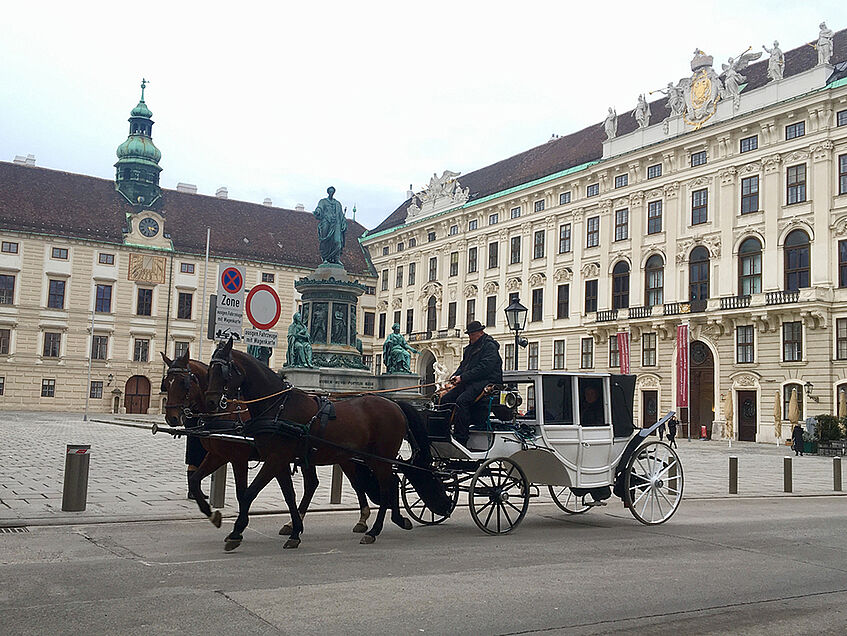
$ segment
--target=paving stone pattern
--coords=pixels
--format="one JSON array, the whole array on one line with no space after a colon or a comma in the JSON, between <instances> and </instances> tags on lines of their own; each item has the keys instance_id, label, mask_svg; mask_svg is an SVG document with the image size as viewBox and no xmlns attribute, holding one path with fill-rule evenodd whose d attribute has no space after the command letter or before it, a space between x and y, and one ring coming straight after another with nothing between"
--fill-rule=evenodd
<instances>
[{"instance_id":1,"label":"paving stone pattern","mask_svg":"<svg viewBox=\"0 0 847 636\"><path fill-rule=\"evenodd\" d=\"M191 518L201 515L195 503L186 499L185 440L161 433L153 437L149 426L161 416L111 416L108 420L99 415L86 423L79 414L8 412L0 419L0 526L46 523L65 523L118 520ZM789 447L735 442L730 449L727 442L678 440L685 477L685 497L690 498L728 497L728 465L731 454L739 457L739 496L790 496L783 493L783 456L794 456ZM91 451L87 506L83 512L61 511L66 444L91 444ZM832 458L805 456L793 458L794 495L833 495ZM341 504L330 505L331 468L319 467L320 486L313 501L313 509L356 508L355 496L345 479ZM260 494L252 509L257 512L281 512L284 506L278 487L274 481ZM229 470L224 514L231 517L235 512L234 481ZM298 492L302 491L299 473L294 479ZM207 494L211 486L207 478L202 487ZM550 501L543 488L539 500ZM250 480L258 470L254 467L250 473Z\"/></svg>"}]
</instances>

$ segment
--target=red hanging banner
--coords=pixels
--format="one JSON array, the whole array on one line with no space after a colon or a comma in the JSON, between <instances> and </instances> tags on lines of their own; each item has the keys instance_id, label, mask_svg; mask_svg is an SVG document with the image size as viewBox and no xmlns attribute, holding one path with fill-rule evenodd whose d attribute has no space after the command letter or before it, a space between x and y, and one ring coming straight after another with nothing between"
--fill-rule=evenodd
<instances>
[{"instance_id":1,"label":"red hanging banner","mask_svg":"<svg viewBox=\"0 0 847 636\"><path fill-rule=\"evenodd\" d=\"M688 407L689 403L689 329L687 324L682 324L677 326L677 382L676 401L677 407Z\"/></svg>"},{"instance_id":2,"label":"red hanging banner","mask_svg":"<svg viewBox=\"0 0 847 636\"><path fill-rule=\"evenodd\" d=\"M619 356L620 370L621 374L630 374L630 334L627 332L617 332L616 336Z\"/></svg>"}]
</instances>

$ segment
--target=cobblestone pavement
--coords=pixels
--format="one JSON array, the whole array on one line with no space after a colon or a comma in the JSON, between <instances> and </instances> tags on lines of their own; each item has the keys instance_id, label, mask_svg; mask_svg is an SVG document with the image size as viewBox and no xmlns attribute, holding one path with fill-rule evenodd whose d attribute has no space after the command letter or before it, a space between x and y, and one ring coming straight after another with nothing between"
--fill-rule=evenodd
<instances>
[{"instance_id":1,"label":"cobblestone pavement","mask_svg":"<svg viewBox=\"0 0 847 636\"><path fill-rule=\"evenodd\" d=\"M175 519L201 516L195 503L186 499L185 442L162 433L153 437L149 428L154 421L162 422L161 416L94 416L86 423L79 414L7 412L0 420L0 526L128 520ZM686 498L761 496L792 496L783 493L783 457L794 454L788 447L734 442L731 449L726 442L681 439L678 448L684 469ZM83 512L62 512L61 507L66 444L91 444L91 451L87 506ZM833 495L833 459L824 457L806 456L793 459L794 496ZM356 509L355 496L345 479L341 504L330 504L331 468L321 466L318 473L321 483L313 501L313 509ZM260 494L253 507L254 512L281 512L285 505L275 481ZM732 454L739 457L738 495L728 495L728 459ZM229 470L224 514L229 517L235 513L234 481ZM300 474L295 476L295 487L301 492ZM545 488L538 500L550 501ZM203 482L204 492L209 492L209 479Z\"/></svg>"}]
</instances>

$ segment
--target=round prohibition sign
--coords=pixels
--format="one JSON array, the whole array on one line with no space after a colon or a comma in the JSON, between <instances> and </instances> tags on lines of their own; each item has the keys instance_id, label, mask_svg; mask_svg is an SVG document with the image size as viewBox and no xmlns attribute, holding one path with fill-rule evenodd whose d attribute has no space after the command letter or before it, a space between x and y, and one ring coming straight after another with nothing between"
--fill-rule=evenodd
<instances>
[{"instance_id":1,"label":"round prohibition sign","mask_svg":"<svg viewBox=\"0 0 847 636\"><path fill-rule=\"evenodd\" d=\"M230 267L224 270L221 275L221 282L223 287L228 293L233 294L238 293L241 289L243 285L243 279L238 269Z\"/></svg>"},{"instance_id":2,"label":"round prohibition sign","mask_svg":"<svg viewBox=\"0 0 847 636\"><path fill-rule=\"evenodd\" d=\"M281 309L281 303L275 290L267 284L260 284L253 287L247 295L246 304L246 311L248 319L257 329L264 330L269 329L275 325L280 317Z\"/></svg>"}]
</instances>

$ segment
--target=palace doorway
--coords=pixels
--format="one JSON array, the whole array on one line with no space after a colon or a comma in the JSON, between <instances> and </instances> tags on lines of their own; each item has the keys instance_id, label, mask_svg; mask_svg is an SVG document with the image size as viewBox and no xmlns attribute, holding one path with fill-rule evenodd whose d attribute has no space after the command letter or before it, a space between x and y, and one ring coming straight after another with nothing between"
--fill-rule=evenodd
<instances>
[{"instance_id":1,"label":"palace doorway","mask_svg":"<svg viewBox=\"0 0 847 636\"><path fill-rule=\"evenodd\" d=\"M711 351L705 343L695 340L690 343L690 409L691 437L700 437L701 427L706 426L709 437L711 437L712 423L714 419L714 359Z\"/></svg>"},{"instance_id":2,"label":"palace doorway","mask_svg":"<svg viewBox=\"0 0 847 636\"><path fill-rule=\"evenodd\" d=\"M737 405L738 437L739 441L756 441L757 416L756 407L756 391L748 391L737 391Z\"/></svg>"},{"instance_id":3,"label":"palace doorway","mask_svg":"<svg viewBox=\"0 0 847 636\"><path fill-rule=\"evenodd\" d=\"M125 405L127 414L147 414L149 406L151 385L149 380L144 376L137 375L129 378L126 383L125 390Z\"/></svg>"}]
</instances>

